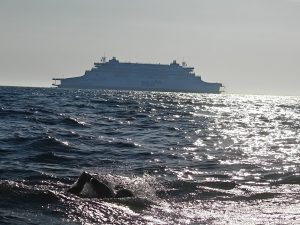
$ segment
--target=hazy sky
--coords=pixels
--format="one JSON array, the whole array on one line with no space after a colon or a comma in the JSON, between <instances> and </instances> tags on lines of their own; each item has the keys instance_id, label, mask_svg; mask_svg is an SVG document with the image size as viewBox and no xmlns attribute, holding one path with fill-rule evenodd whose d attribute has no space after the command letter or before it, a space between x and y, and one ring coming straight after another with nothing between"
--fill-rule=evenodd
<instances>
[{"instance_id":1,"label":"hazy sky","mask_svg":"<svg viewBox=\"0 0 300 225\"><path fill-rule=\"evenodd\" d=\"M0 0L0 85L43 86L51 86L51 78L56 77L80 76L105 54L109 57L116 56L121 61L161 63L169 63L174 59L187 61L188 65L195 67L195 73L202 75L203 81L222 82L226 87L226 91L231 93L290 95L300 95L300 0L80 0Z\"/></svg>"}]
</instances>

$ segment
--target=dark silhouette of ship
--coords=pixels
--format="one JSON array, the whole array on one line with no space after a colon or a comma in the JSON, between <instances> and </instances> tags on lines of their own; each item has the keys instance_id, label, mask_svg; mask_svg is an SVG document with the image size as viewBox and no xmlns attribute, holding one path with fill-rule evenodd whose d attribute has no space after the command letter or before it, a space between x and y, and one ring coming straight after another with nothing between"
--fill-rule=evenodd
<instances>
[{"instance_id":1,"label":"dark silhouette of ship","mask_svg":"<svg viewBox=\"0 0 300 225\"><path fill-rule=\"evenodd\" d=\"M175 60L170 64L151 64L120 62L114 57L107 62L105 57L102 58L100 63L94 63L94 67L90 70L87 70L83 76L68 78L53 78L53 85L62 88L91 89L104 89L127 90L152 91L175 92L207 93L221 93L222 83L211 83L203 81L200 76L196 75L193 67L188 67L184 61L180 66Z\"/></svg>"}]
</instances>

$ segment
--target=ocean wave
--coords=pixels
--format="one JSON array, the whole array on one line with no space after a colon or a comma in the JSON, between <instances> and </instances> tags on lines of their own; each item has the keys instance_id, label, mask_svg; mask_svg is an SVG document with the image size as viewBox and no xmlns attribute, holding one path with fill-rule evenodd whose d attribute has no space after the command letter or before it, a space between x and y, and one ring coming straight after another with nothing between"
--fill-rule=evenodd
<instances>
[{"instance_id":1,"label":"ocean wave","mask_svg":"<svg viewBox=\"0 0 300 225\"><path fill-rule=\"evenodd\" d=\"M147 208L149 208L155 204L154 202L145 198L133 197L129 197L131 198L119 198L105 199L105 201L112 203L119 204L120 206L120 204L128 207L132 210L136 211L144 210Z\"/></svg>"},{"instance_id":2,"label":"ocean wave","mask_svg":"<svg viewBox=\"0 0 300 225\"><path fill-rule=\"evenodd\" d=\"M11 151L3 149L4 148L0 148L0 156L3 156L11 153Z\"/></svg>"},{"instance_id":3,"label":"ocean wave","mask_svg":"<svg viewBox=\"0 0 300 225\"><path fill-rule=\"evenodd\" d=\"M6 166L2 164L0 167L0 169L1 179L20 179L24 179L28 176L30 176L40 174L40 173L36 171L32 168L26 168L18 166ZM1 183L1 180L0 181Z\"/></svg>"},{"instance_id":4,"label":"ocean wave","mask_svg":"<svg viewBox=\"0 0 300 225\"><path fill-rule=\"evenodd\" d=\"M18 145L23 145L31 141L33 141L37 138L36 137L28 136L21 136L17 137L9 137L0 139L0 143L6 144L7 146L7 144Z\"/></svg>"},{"instance_id":5,"label":"ocean wave","mask_svg":"<svg viewBox=\"0 0 300 225\"><path fill-rule=\"evenodd\" d=\"M49 136L49 137L46 138L42 137L37 138L29 143L30 144L25 145L24 148L39 151L64 151L74 149L74 147L71 147L68 142L61 141L58 139Z\"/></svg>"},{"instance_id":6,"label":"ocean wave","mask_svg":"<svg viewBox=\"0 0 300 225\"><path fill-rule=\"evenodd\" d=\"M261 180L265 181L274 182L275 182L283 178L284 177L292 176L293 174L292 172L288 173L284 173L280 172L282 173L268 173L264 174L261 176Z\"/></svg>"},{"instance_id":7,"label":"ocean wave","mask_svg":"<svg viewBox=\"0 0 300 225\"><path fill-rule=\"evenodd\" d=\"M193 181L175 180L177 181L173 181L167 184L168 187L182 190L186 190L193 191L197 189L199 189L199 187L208 187L218 189L229 190L233 189L239 185L232 181L207 181L197 182Z\"/></svg>"},{"instance_id":8,"label":"ocean wave","mask_svg":"<svg viewBox=\"0 0 300 225\"><path fill-rule=\"evenodd\" d=\"M214 188L218 189L229 190L236 188L238 185L238 184L232 181L208 181L204 182L201 182L200 181L199 186L206 187Z\"/></svg>"},{"instance_id":9,"label":"ocean wave","mask_svg":"<svg viewBox=\"0 0 300 225\"><path fill-rule=\"evenodd\" d=\"M99 140L94 141L96 145L100 145L111 146L118 148L136 148L141 147L141 145L135 142L130 139L121 139L112 138L105 136L101 136L97 139ZM104 132L106 133L104 134L109 135L114 135L118 134L118 131L109 130Z\"/></svg>"},{"instance_id":10,"label":"ocean wave","mask_svg":"<svg viewBox=\"0 0 300 225\"><path fill-rule=\"evenodd\" d=\"M163 199L173 199L176 201L193 201L201 199L215 199L227 201L227 200L238 201L254 201L268 199L272 199L277 197L283 193L281 193L268 191L262 192L255 190L245 190L236 183L231 181L208 181L202 182L186 181L182 181L179 180L171 182L165 183L165 189L157 191L157 196Z\"/></svg>"},{"instance_id":11,"label":"ocean wave","mask_svg":"<svg viewBox=\"0 0 300 225\"><path fill-rule=\"evenodd\" d=\"M192 164L191 167L195 167L201 169L209 170L213 170L217 169L220 165L220 164L219 160L209 159L207 160L205 160L195 163Z\"/></svg>"},{"instance_id":12,"label":"ocean wave","mask_svg":"<svg viewBox=\"0 0 300 225\"><path fill-rule=\"evenodd\" d=\"M230 198L227 200L240 201L255 201L268 199L272 199L280 195L280 193L264 192L260 192L262 193L253 193L241 195L237 195Z\"/></svg>"},{"instance_id":13,"label":"ocean wave","mask_svg":"<svg viewBox=\"0 0 300 225\"><path fill-rule=\"evenodd\" d=\"M59 185L64 186L64 188L66 184L69 185L70 185L74 182L73 179L72 179L68 177L64 177L56 176L52 174L41 172L36 171L35 173L29 174L26 176L24 178L22 182L26 185L31 186L43 185L47 187L47 185L52 186L54 183L56 186Z\"/></svg>"},{"instance_id":14,"label":"ocean wave","mask_svg":"<svg viewBox=\"0 0 300 225\"><path fill-rule=\"evenodd\" d=\"M56 164L63 163L70 163L76 159L69 156L63 156L53 152L45 152L47 153L43 153L30 157L28 157L29 160L33 162L46 163L58 163Z\"/></svg>"},{"instance_id":15,"label":"ocean wave","mask_svg":"<svg viewBox=\"0 0 300 225\"><path fill-rule=\"evenodd\" d=\"M62 125L70 127L79 128L87 127L90 125L87 123L79 120L79 119L72 117L63 117L54 115L50 115L46 117L35 116L37 117L31 118L30 119L31 121L36 123L40 123L48 125Z\"/></svg>"},{"instance_id":16,"label":"ocean wave","mask_svg":"<svg viewBox=\"0 0 300 225\"><path fill-rule=\"evenodd\" d=\"M99 99L101 98L97 99L92 99L91 98L90 103L105 104L107 104L105 103L109 100L105 99Z\"/></svg>"},{"instance_id":17,"label":"ocean wave","mask_svg":"<svg viewBox=\"0 0 300 225\"><path fill-rule=\"evenodd\" d=\"M85 122L84 122L72 117L67 117L62 119L61 118L60 123L67 125L78 127L86 127L89 125Z\"/></svg>"},{"instance_id":18,"label":"ocean wave","mask_svg":"<svg viewBox=\"0 0 300 225\"><path fill-rule=\"evenodd\" d=\"M33 186L28 186L21 182L9 181L10 180L6 181L0 181L0 197L1 201L0 205L8 207L12 204L14 204L14 207L24 207L25 204L29 204L32 208L32 204L45 204L54 203L58 201L59 199L56 194L51 191L47 190L42 190L37 188Z\"/></svg>"},{"instance_id":19,"label":"ocean wave","mask_svg":"<svg viewBox=\"0 0 300 225\"><path fill-rule=\"evenodd\" d=\"M287 175L283 175L276 181L272 183L278 185L283 184L295 184L299 185L300 183L300 174L289 174Z\"/></svg>"},{"instance_id":20,"label":"ocean wave","mask_svg":"<svg viewBox=\"0 0 300 225\"><path fill-rule=\"evenodd\" d=\"M112 141L114 142L109 142L109 144L115 147L122 148L135 148L140 147L140 145L134 142L124 141Z\"/></svg>"},{"instance_id":21,"label":"ocean wave","mask_svg":"<svg viewBox=\"0 0 300 225\"><path fill-rule=\"evenodd\" d=\"M234 184L226 185L222 182L208 185L208 184L204 185L204 183L191 181L186 181L179 180L164 184L166 189L157 191L157 196L163 199L167 198L167 199L171 198L177 201L192 201L198 199L222 198L226 197L226 198L230 197L235 196L234 192L228 192L235 186Z\"/></svg>"},{"instance_id":22,"label":"ocean wave","mask_svg":"<svg viewBox=\"0 0 300 225\"><path fill-rule=\"evenodd\" d=\"M23 116L25 115L26 116L35 114L33 112L25 110L15 110L0 108L0 116Z\"/></svg>"},{"instance_id":23,"label":"ocean wave","mask_svg":"<svg viewBox=\"0 0 300 225\"><path fill-rule=\"evenodd\" d=\"M47 106L40 106L30 105L29 107L30 112L34 112L34 114L41 114L50 115L55 113L55 110L47 108L45 107Z\"/></svg>"}]
</instances>

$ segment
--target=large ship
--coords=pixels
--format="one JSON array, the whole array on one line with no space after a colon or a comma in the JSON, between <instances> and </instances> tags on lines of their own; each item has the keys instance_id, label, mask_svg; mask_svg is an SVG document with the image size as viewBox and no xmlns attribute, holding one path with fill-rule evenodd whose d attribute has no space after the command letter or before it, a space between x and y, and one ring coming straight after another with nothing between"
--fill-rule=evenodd
<instances>
[{"instance_id":1,"label":"large ship","mask_svg":"<svg viewBox=\"0 0 300 225\"><path fill-rule=\"evenodd\" d=\"M62 88L91 89L104 89L127 90L152 91L174 92L217 93L221 93L222 83L209 83L202 80L200 76L195 74L193 67L188 67L184 61L180 66L175 60L170 64L146 64L140 63L120 62L114 57L107 62L105 57L102 58L100 63L94 63L94 67L90 70L87 70L83 76L67 78L53 78L53 85Z\"/></svg>"}]
</instances>

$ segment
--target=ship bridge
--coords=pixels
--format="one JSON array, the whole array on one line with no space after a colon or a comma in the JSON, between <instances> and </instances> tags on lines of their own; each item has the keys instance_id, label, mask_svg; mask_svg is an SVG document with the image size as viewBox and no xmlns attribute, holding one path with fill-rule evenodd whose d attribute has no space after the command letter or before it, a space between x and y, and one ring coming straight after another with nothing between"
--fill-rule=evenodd
<instances>
[{"instance_id":1,"label":"ship bridge","mask_svg":"<svg viewBox=\"0 0 300 225\"><path fill-rule=\"evenodd\" d=\"M64 80L66 78L52 78L52 86L54 86L59 87L61 84L61 80Z\"/></svg>"}]
</instances>

